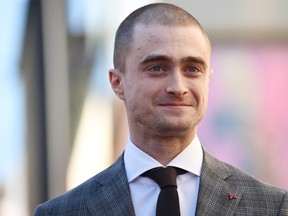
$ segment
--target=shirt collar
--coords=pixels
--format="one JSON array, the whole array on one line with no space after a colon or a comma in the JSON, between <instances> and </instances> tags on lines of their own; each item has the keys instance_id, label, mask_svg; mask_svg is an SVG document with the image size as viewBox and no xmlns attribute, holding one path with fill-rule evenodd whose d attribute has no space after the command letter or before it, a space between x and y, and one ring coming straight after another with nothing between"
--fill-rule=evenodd
<instances>
[{"instance_id":1,"label":"shirt collar","mask_svg":"<svg viewBox=\"0 0 288 216\"><path fill-rule=\"evenodd\" d=\"M129 139L124 155L124 160L128 181L129 183L146 171L156 167L163 166L163 165L150 156L134 145L130 139ZM203 158L203 153L200 142L197 136L196 136L189 145L176 157L166 166L172 166L176 167L181 168L198 176L200 176L201 169Z\"/></svg>"}]
</instances>

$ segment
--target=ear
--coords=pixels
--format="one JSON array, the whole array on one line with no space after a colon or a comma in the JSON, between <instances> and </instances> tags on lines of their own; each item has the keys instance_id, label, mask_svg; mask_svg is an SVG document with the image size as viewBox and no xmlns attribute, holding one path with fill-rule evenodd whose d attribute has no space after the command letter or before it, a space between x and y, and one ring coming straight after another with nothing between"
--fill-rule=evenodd
<instances>
[{"instance_id":1,"label":"ear","mask_svg":"<svg viewBox=\"0 0 288 216\"><path fill-rule=\"evenodd\" d=\"M122 100L124 100L125 99L124 88L123 89L124 75L119 70L115 69L110 69L109 72L109 78L110 84L113 90L118 97L119 98Z\"/></svg>"},{"instance_id":2,"label":"ear","mask_svg":"<svg viewBox=\"0 0 288 216\"><path fill-rule=\"evenodd\" d=\"M213 70L214 69L210 68L209 77L209 81L211 78L212 73L213 75Z\"/></svg>"},{"instance_id":3,"label":"ear","mask_svg":"<svg viewBox=\"0 0 288 216\"><path fill-rule=\"evenodd\" d=\"M211 77L213 73L213 69L211 67L208 72L208 76L207 85L208 92L209 91L210 85L210 83Z\"/></svg>"}]
</instances>

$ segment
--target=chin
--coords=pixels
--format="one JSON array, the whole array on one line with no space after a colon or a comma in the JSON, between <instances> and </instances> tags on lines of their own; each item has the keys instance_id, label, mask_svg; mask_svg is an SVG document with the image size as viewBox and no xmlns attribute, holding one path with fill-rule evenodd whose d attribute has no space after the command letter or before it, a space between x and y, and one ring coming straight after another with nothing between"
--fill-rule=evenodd
<instances>
[{"instance_id":1,"label":"chin","mask_svg":"<svg viewBox=\"0 0 288 216\"><path fill-rule=\"evenodd\" d=\"M188 134L192 132L194 128L191 124L178 124L174 122L169 124L167 121L166 124L157 124L156 128L154 129L160 134L158 135L172 136L176 136Z\"/></svg>"}]
</instances>

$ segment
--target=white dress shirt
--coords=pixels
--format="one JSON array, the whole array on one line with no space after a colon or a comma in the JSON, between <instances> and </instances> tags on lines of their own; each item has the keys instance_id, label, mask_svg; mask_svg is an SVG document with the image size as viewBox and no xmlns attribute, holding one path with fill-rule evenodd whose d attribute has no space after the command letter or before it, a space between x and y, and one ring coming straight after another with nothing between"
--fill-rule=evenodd
<instances>
[{"instance_id":1,"label":"white dress shirt","mask_svg":"<svg viewBox=\"0 0 288 216\"><path fill-rule=\"evenodd\" d=\"M156 208L157 200L160 190L159 185L149 178L140 176L144 172L153 168L158 167L163 165L141 150L132 143L130 139L129 140L124 155L124 161L133 203L136 215L137 216L156 216ZM177 176L177 182L181 216L190 216L195 215L200 179L200 175L203 158L203 152L198 137L196 136L190 145L189 145L176 157L167 165L181 168L189 172Z\"/></svg>"}]
</instances>

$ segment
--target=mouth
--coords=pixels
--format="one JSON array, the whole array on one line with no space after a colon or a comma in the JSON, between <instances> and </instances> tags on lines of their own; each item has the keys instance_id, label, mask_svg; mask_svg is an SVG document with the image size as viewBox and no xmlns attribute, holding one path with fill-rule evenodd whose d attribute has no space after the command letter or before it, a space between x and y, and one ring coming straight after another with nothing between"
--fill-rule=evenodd
<instances>
[{"instance_id":1,"label":"mouth","mask_svg":"<svg viewBox=\"0 0 288 216\"><path fill-rule=\"evenodd\" d=\"M164 104L160 104L157 106L165 107L178 108L187 107L191 107L192 105L188 103L162 103Z\"/></svg>"},{"instance_id":2,"label":"mouth","mask_svg":"<svg viewBox=\"0 0 288 216\"><path fill-rule=\"evenodd\" d=\"M196 101L195 101L191 98L174 98L164 97L160 97L159 99L154 102L156 102L155 105L161 108L171 110L182 110L190 108L195 106L196 105Z\"/></svg>"},{"instance_id":3,"label":"mouth","mask_svg":"<svg viewBox=\"0 0 288 216\"><path fill-rule=\"evenodd\" d=\"M159 104L159 106L173 106L177 107L180 106L178 107L187 106L192 106L190 104L182 103L166 103L164 104Z\"/></svg>"}]
</instances>

